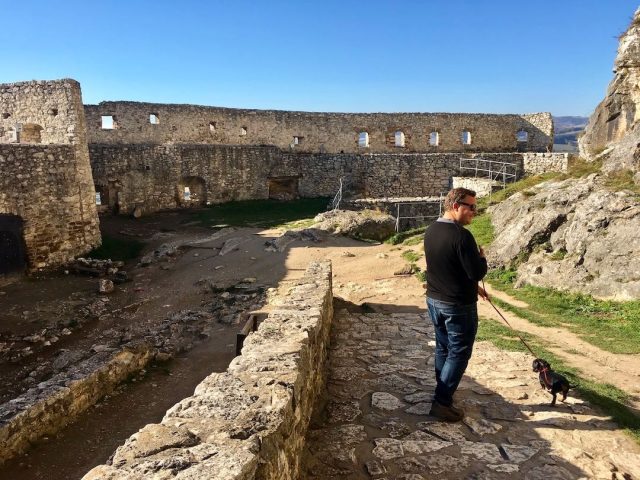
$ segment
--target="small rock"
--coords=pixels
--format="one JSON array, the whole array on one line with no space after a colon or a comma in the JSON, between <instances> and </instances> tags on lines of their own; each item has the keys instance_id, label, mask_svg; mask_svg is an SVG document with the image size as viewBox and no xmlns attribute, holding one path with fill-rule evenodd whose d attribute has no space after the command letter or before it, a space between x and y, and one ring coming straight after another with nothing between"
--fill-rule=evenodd
<instances>
[{"instance_id":1,"label":"small rock","mask_svg":"<svg viewBox=\"0 0 640 480\"><path fill-rule=\"evenodd\" d=\"M98 288L98 292L101 294L109 294L113 292L115 288L114 284L111 280L105 279L100 279L99 281Z\"/></svg>"},{"instance_id":2,"label":"small rock","mask_svg":"<svg viewBox=\"0 0 640 480\"><path fill-rule=\"evenodd\" d=\"M342 257L346 257L350 258L351 257L355 257L355 254L352 253L348 251L344 251L341 255Z\"/></svg>"},{"instance_id":3,"label":"small rock","mask_svg":"<svg viewBox=\"0 0 640 480\"><path fill-rule=\"evenodd\" d=\"M384 410L390 411L395 410L404 406L405 404L393 395L386 392L375 392L372 394L371 405L374 407Z\"/></svg>"},{"instance_id":4,"label":"small rock","mask_svg":"<svg viewBox=\"0 0 640 480\"><path fill-rule=\"evenodd\" d=\"M380 475L385 474L386 470L379 462L375 461L369 461L371 462L366 462L365 466L366 466L368 473L372 476Z\"/></svg>"}]
</instances>

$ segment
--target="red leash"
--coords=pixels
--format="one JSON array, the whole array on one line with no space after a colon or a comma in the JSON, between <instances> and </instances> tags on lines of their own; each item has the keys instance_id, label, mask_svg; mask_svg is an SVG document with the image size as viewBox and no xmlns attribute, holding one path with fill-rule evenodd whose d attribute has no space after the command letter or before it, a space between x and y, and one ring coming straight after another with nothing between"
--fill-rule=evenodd
<instances>
[{"instance_id":1,"label":"red leash","mask_svg":"<svg viewBox=\"0 0 640 480\"><path fill-rule=\"evenodd\" d=\"M485 288L484 280L482 280L482 287L486 294L486 298L489 303L494 309L498 314L503 321L513 330L516 335L529 351L535 358L539 358L537 356L529 346L526 342L517 332L510 324L504 316L492 302L488 295Z\"/></svg>"}]
</instances>

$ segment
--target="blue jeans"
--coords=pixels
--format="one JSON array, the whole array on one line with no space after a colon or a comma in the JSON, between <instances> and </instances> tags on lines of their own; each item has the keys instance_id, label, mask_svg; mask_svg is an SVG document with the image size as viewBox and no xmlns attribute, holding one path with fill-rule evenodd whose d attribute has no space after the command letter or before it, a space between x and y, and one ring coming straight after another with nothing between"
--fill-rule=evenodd
<instances>
[{"instance_id":1,"label":"blue jeans","mask_svg":"<svg viewBox=\"0 0 640 480\"><path fill-rule=\"evenodd\" d=\"M437 384L434 399L442 405L451 406L453 402L453 396L466 369L471 356L478 326L477 303L466 305L457 305L427 298L427 305L429 314L435 329L436 340L435 369Z\"/></svg>"}]
</instances>

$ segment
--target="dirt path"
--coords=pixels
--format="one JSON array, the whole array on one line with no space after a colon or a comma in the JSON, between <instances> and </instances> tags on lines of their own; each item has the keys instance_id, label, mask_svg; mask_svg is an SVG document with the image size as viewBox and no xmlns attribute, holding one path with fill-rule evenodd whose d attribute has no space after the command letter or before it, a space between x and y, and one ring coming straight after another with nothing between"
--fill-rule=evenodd
<instances>
[{"instance_id":1,"label":"dirt path","mask_svg":"<svg viewBox=\"0 0 640 480\"><path fill-rule=\"evenodd\" d=\"M570 365L578 369L584 377L598 382L612 384L630 395L630 405L636 412L640 413L640 355L616 354L605 351L583 340L577 335L564 328L556 327L544 327L533 324L512 313L501 310L502 314L515 329L535 335L542 339L549 339L546 348L565 360ZM487 302L480 301L478 305L479 315L503 322L495 311ZM522 306L522 303L503 292L499 292L488 286L489 294L516 306Z\"/></svg>"}]
</instances>

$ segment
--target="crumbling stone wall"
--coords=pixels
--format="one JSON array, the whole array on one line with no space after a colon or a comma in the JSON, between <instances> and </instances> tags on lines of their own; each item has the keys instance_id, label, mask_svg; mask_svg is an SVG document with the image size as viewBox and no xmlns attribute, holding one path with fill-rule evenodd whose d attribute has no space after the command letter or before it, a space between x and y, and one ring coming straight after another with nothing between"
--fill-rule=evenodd
<instances>
[{"instance_id":1,"label":"crumbling stone wall","mask_svg":"<svg viewBox=\"0 0 640 480\"><path fill-rule=\"evenodd\" d=\"M267 110L253 110L187 105L160 104L119 101L85 106L88 129L89 143L108 144L136 144L195 143L241 145L271 145L296 152L317 153L487 152L550 151L553 141L553 122L550 113L516 115L445 113L321 113ZM368 133L368 146L360 146L359 133ZM396 132L403 132L404 147L396 146ZM462 137L464 130L470 133L471 143L463 146ZM430 145L431 132L438 132L438 145ZM518 141L519 133L525 134L526 142Z\"/></svg>"},{"instance_id":2,"label":"crumbling stone wall","mask_svg":"<svg viewBox=\"0 0 640 480\"><path fill-rule=\"evenodd\" d=\"M0 214L14 214L24 219L24 239L29 269L38 269L62 264L100 244L99 224L95 206L95 196L88 163L77 157L75 147L70 145L0 145Z\"/></svg>"},{"instance_id":3,"label":"crumbling stone wall","mask_svg":"<svg viewBox=\"0 0 640 480\"><path fill-rule=\"evenodd\" d=\"M24 238L30 270L59 265L78 255L85 253L101 242L89 156L80 86L75 80L65 79L54 81L34 81L0 85L0 214L18 215L24 222Z\"/></svg>"},{"instance_id":4,"label":"crumbling stone wall","mask_svg":"<svg viewBox=\"0 0 640 480\"><path fill-rule=\"evenodd\" d=\"M450 177L460 174L460 154L293 154L275 147L204 145L105 145L91 144L90 148L94 177L98 191L104 193L102 202L123 213L131 212L135 207L147 212L176 207L249 199L264 199L269 197L269 180L281 178L297 183L297 191L301 197L333 196L338 189L340 177L344 179L346 193L363 197L417 197L437 195L450 188ZM466 154L465 157L480 156L484 159L509 163L521 175L523 171L523 154L517 153ZM187 180L193 183L196 179L201 179L203 192L198 199L185 199L184 190Z\"/></svg>"},{"instance_id":5,"label":"crumbling stone wall","mask_svg":"<svg viewBox=\"0 0 640 480\"><path fill-rule=\"evenodd\" d=\"M246 339L241 355L231 362L226 372L212 374L197 386L194 395L183 400L168 410L161 423L148 425L132 436L115 452L109 465L95 467L84 476L84 480L127 478L145 478L152 471L155 478L170 478L178 467L181 478L238 480L259 479L299 479L301 452L314 403L323 387L325 367L333 309L330 262L311 264L302 278L274 303L278 305L261 324L258 330Z\"/></svg>"}]
</instances>

